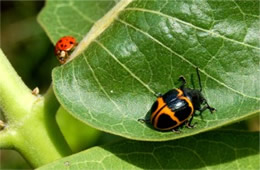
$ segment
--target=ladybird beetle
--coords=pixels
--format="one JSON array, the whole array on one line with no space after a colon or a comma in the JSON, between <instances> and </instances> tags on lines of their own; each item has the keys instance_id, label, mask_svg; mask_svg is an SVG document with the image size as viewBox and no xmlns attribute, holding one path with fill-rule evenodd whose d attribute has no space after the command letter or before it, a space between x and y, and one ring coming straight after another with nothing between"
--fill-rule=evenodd
<instances>
[{"instance_id":1,"label":"ladybird beetle","mask_svg":"<svg viewBox=\"0 0 260 170\"><path fill-rule=\"evenodd\" d=\"M199 68L196 68L200 88L199 90L195 89L185 88L186 81L184 77L180 75L179 79L182 83L179 88L169 90L169 91L162 95L161 94L157 95L157 99L154 103L151 108L151 112L150 119L138 119L142 122L151 123L155 129L162 131L166 131L170 130L180 132L176 129L184 124L189 128L195 127L191 123L196 110L200 112L199 115L203 112L208 109L212 114L216 109L209 106L207 100L203 97L202 93L202 89L199 72ZM201 108L201 105L205 106Z\"/></svg>"},{"instance_id":2,"label":"ladybird beetle","mask_svg":"<svg viewBox=\"0 0 260 170\"><path fill-rule=\"evenodd\" d=\"M67 60L69 55L68 53L74 49L77 44L76 39L74 37L70 36L65 36L61 38L57 41L55 48L55 54L57 57L57 58L61 64L64 64Z\"/></svg>"}]
</instances>

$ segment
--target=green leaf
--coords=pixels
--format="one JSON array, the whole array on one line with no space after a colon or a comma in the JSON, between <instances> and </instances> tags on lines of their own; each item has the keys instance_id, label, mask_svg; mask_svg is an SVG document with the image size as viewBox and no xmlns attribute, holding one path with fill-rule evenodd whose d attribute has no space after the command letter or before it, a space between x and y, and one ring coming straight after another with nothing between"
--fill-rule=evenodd
<instances>
[{"instance_id":1,"label":"green leaf","mask_svg":"<svg viewBox=\"0 0 260 170\"><path fill-rule=\"evenodd\" d=\"M53 76L54 90L58 99L65 109L78 119L98 129L128 138L139 140L160 141L175 139L195 134L238 121L259 113L259 98L260 94L258 89L259 65L259 1L207 1L203 0L195 1L180 1L176 0L164 1L130 1L122 0L116 6L103 17L99 21L86 36L72 55L73 61L63 66L53 70ZM158 92L165 93L170 89L179 86L177 79L181 75L186 76L188 87L193 87L190 78L192 74L196 87L198 87L198 81L195 70L198 65L200 69L203 89L203 93L210 105L216 108L217 112L210 114L207 110L203 116L203 121L197 116L193 122L198 122L198 126L193 129L182 128L182 134L174 134L170 132L159 132L136 120L140 118L144 118L155 100L154 94ZM82 10L81 13L88 16L87 10ZM81 32L76 29L69 27L67 29ZM78 19L83 17L75 15L74 18ZM83 19L82 23L88 24Z\"/></svg>"},{"instance_id":2,"label":"green leaf","mask_svg":"<svg viewBox=\"0 0 260 170\"><path fill-rule=\"evenodd\" d=\"M81 151L92 146L98 141L100 136L101 132L96 129L90 127L78 120L73 117L61 107L60 107L58 111L57 110L56 119L58 124L65 138L71 149L74 153L77 152Z\"/></svg>"},{"instance_id":3,"label":"green leaf","mask_svg":"<svg viewBox=\"0 0 260 170\"><path fill-rule=\"evenodd\" d=\"M128 140L123 141L101 147L96 147L62 159L42 167L38 170L67 169L259 169L259 133L247 133L228 131L230 132L218 132L215 132L197 135L193 137L167 142L140 142Z\"/></svg>"},{"instance_id":4,"label":"green leaf","mask_svg":"<svg viewBox=\"0 0 260 170\"><path fill-rule=\"evenodd\" d=\"M44 8L41 12L38 17L39 22L45 30L48 35L54 44L60 37L64 36L69 35L73 36L79 40L81 40L84 36L91 28L98 19L102 17L105 13L115 5L116 1L108 0L107 1L97 0L73 1L74 0L69 1L59 0L48 0Z\"/></svg>"}]
</instances>

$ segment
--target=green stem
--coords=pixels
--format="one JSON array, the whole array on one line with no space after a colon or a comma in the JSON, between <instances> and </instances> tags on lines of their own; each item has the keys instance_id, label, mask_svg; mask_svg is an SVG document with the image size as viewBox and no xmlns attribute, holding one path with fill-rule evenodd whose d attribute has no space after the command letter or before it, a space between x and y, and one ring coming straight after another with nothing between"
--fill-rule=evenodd
<instances>
[{"instance_id":1,"label":"green stem","mask_svg":"<svg viewBox=\"0 0 260 170\"><path fill-rule=\"evenodd\" d=\"M61 132L56 120L56 114L60 106L59 102L57 100L55 95L54 94L52 84L44 96L45 100L44 101L44 112L49 114L45 114L45 123L48 134L50 136L53 143L61 155L64 156L68 155L68 153L71 154L72 152L67 143L68 142L59 142L61 141L65 141L65 139Z\"/></svg>"},{"instance_id":2,"label":"green stem","mask_svg":"<svg viewBox=\"0 0 260 170\"><path fill-rule=\"evenodd\" d=\"M60 106L59 102L58 102L56 97L53 91L53 88L52 83L49 88L45 94L44 96L45 100L45 105L49 107L45 108L50 112L55 113L57 112ZM55 117L56 114L49 114L50 116Z\"/></svg>"},{"instance_id":3,"label":"green stem","mask_svg":"<svg viewBox=\"0 0 260 170\"><path fill-rule=\"evenodd\" d=\"M38 167L70 154L71 154L71 151L60 131L55 119L56 112L59 107L59 103L57 101L53 92L52 88L51 86L44 97L33 95L30 89L26 86L5 57L0 49L0 106L7 121L6 126L0 133L0 148L14 148L19 151L28 162L34 167Z\"/></svg>"},{"instance_id":4,"label":"green stem","mask_svg":"<svg viewBox=\"0 0 260 170\"><path fill-rule=\"evenodd\" d=\"M25 113L29 112L33 104L37 98L33 95L31 94L31 90L25 85L21 79L14 70L10 63L9 62L4 55L2 51L0 51L0 101L5 118L10 122L15 121L18 119L23 117Z\"/></svg>"},{"instance_id":5,"label":"green stem","mask_svg":"<svg viewBox=\"0 0 260 170\"><path fill-rule=\"evenodd\" d=\"M0 148L6 149L10 149L14 147L12 141L12 137L10 133L9 134L7 130L3 130L1 131L0 132Z\"/></svg>"}]
</instances>

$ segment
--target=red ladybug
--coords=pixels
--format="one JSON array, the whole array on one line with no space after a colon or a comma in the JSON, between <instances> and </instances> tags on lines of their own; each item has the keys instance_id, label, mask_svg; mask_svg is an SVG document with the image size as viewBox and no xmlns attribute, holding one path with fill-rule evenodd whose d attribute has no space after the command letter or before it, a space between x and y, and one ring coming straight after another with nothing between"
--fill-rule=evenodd
<instances>
[{"instance_id":1,"label":"red ladybug","mask_svg":"<svg viewBox=\"0 0 260 170\"><path fill-rule=\"evenodd\" d=\"M57 58L61 64L64 64L67 60L69 56L69 52L70 52L74 49L77 44L76 39L74 37L70 36L65 36L61 38L60 38L56 44L55 49L55 54L57 57Z\"/></svg>"}]
</instances>

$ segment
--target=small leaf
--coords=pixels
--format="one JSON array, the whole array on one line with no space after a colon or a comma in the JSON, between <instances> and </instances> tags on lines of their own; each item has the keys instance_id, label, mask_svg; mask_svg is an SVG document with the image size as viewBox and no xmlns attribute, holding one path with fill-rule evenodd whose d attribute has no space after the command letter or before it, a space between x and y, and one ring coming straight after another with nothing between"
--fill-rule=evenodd
<instances>
[{"instance_id":1,"label":"small leaf","mask_svg":"<svg viewBox=\"0 0 260 170\"><path fill-rule=\"evenodd\" d=\"M154 143L152 142L140 142L127 140L108 145L101 147L96 147L62 159L42 167L38 170L66 169L103 169L259 169L259 133L246 133L230 131L228 132L220 132L215 132L197 135L193 137L167 142Z\"/></svg>"},{"instance_id":2,"label":"small leaf","mask_svg":"<svg viewBox=\"0 0 260 170\"><path fill-rule=\"evenodd\" d=\"M88 46L83 45L87 43L80 43L78 48L85 51L71 62L61 67L54 69L53 76L54 90L58 99L65 109L78 119L98 129L129 138L139 140L159 141L175 139L195 134L238 121L259 112L259 93L257 80L259 73L259 31L258 27L259 19L259 1L228 1L224 3L219 1L204 0L194 1L145 1L133 1L126 5L130 1L122 0L113 9L113 20L103 20L111 16L111 11L99 20L99 24L108 26L102 32L93 30L89 33L98 33L93 35L91 39L86 39ZM203 93L211 106L218 110L213 115L206 111L202 120L196 116L194 122L198 122L198 126L194 129L183 128L182 134L174 134L170 132L161 133L136 120L140 118L144 118L155 100L154 94L158 92L165 93L170 89L179 86L177 80L180 75L185 76L188 81L188 87L193 88L190 79L192 75L197 88L198 81L195 70L198 65L200 69L203 89ZM87 10L80 11L88 16ZM67 29L74 30L72 27Z\"/></svg>"}]
</instances>

